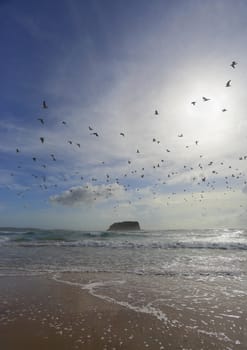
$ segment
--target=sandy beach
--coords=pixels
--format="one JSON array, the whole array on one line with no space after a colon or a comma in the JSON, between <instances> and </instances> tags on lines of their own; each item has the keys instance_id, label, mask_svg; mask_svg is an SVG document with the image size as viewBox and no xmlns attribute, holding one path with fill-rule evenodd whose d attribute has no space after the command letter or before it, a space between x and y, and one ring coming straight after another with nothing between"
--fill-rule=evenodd
<instances>
[{"instance_id":1,"label":"sandy beach","mask_svg":"<svg viewBox=\"0 0 247 350\"><path fill-rule=\"evenodd\" d=\"M239 340L230 346L226 346L224 340L214 336L214 334L199 332L197 328L192 326L187 327L191 322L191 316L189 311L182 308L179 312L187 325L176 324L163 322L152 316L147 314L128 309L120 305L107 301L101 300L75 285L66 285L56 281L47 276L6 276L0 278L0 327L1 349L5 350L58 349L96 349L131 349L181 349L185 350L212 349L222 350L239 349L244 350L247 340L246 325L237 319L235 332L239 333ZM163 308L169 319L177 319L178 315L164 304ZM220 334L221 330L219 330L216 323L214 332ZM222 338L227 337L227 334L221 334ZM209 320L200 320L205 323Z\"/></svg>"}]
</instances>

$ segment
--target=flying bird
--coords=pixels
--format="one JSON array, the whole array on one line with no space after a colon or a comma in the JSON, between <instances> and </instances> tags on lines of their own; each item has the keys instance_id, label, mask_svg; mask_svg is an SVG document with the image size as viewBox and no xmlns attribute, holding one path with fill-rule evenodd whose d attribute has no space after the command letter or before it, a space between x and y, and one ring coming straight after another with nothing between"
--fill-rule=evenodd
<instances>
[{"instance_id":1,"label":"flying bird","mask_svg":"<svg viewBox=\"0 0 247 350\"><path fill-rule=\"evenodd\" d=\"M44 138L42 137L40 137L40 140L43 144L44 142Z\"/></svg>"},{"instance_id":2,"label":"flying bird","mask_svg":"<svg viewBox=\"0 0 247 350\"><path fill-rule=\"evenodd\" d=\"M42 118L37 118L37 120L38 120L42 123L40 124L44 124L44 119Z\"/></svg>"},{"instance_id":3,"label":"flying bird","mask_svg":"<svg viewBox=\"0 0 247 350\"><path fill-rule=\"evenodd\" d=\"M16 149L16 153L19 153L20 151L17 147Z\"/></svg>"},{"instance_id":4,"label":"flying bird","mask_svg":"<svg viewBox=\"0 0 247 350\"><path fill-rule=\"evenodd\" d=\"M49 108L48 107L45 100L43 100L43 108L45 109Z\"/></svg>"},{"instance_id":5,"label":"flying bird","mask_svg":"<svg viewBox=\"0 0 247 350\"><path fill-rule=\"evenodd\" d=\"M80 149L80 143L76 143L76 144Z\"/></svg>"},{"instance_id":6,"label":"flying bird","mask_svg":"<svg viewBox=\"0 0 247 350\"><path fill-rule=\"evenodd\" d=\"M158 110L155 110L154 114L156 115L160 115L159 114Z\"/></svg>"},{"instance_id":7,"label":"flying bird","mask_svg":"<svg viewBox=\"0 0 247 350\"><path fill-rule=\"evenodd\" d=\"M223 110L222 108L222 112L226 112L228 110L224 108Z\"/></svg>"},{"instance_id":8,"label":"flying bird","mask_svg":"<svg viewBox=\"0 0 247 350\"><path fill-rule=\"evenodd\" d=\"M122 132L119 134L124 137L126 135Z\"/></svg>"},{"instance_id":9,"label":"flying bird","mask_svg":"<svg viewBox=\"0 0 247 350\"><path fill-rule=\"evenodd\" d=\"M72 141L70 140L67 142L70 144L72 144Z\"/></svg>"},{"instance_id":10,"label":"flying bird","mask_svg":"<svg viewBox=\"0 0 247 350\"><path fill-rule=\"evenodd\" d=\"M183 134L179 134L178 137L181 137L179 138L183 137Z\"/></svg>"},{"instance_id":11,"label":"flying bird","mask_svg":"<svg viewBox=\"0 0 247 350\"><path fill-rule=\"evenodd\" d=\"M92 130L94 129L90 126L88 127L91 132Z\"/></svg>"},{"instance_id":12,"label":"flying bird","mask_svg":"<svg viewBox=\"0 0 247 350\"><path fill-rule=\"evenodd\" d=\"M232 64L231 62L230 66L235 69L237 64L237 62L236 61L232 61Z\"/></svg>"},{"instance_id":13,"label":"flying bird","mask_svg":"<svg viewBox=\"0 0 247 350\"><path fill-rule=\"evenodd\" d=\"M196 102L197 101L192 101L191 104L195 106Z\"/></svg>"},{"instance_id":14,"label":"flying bird","mask_svg":"<svg viewBox=\"0 0 247 350\"><path fill-rule=\"evenodd\" d=\"M96 132L89 134L91 135L95 135L97 137L100 135Z\"/></svg>"},{"instance_id":15,"label":"flying bird","mask_svg":"<svg viewBox=\"0 0 247 350\"><path fill-rule=\"evenodd\" d=\"M230 87L231 85L231 80L228 80L225 86L226 87Z\"/></svg>"},{"instance_id":16,"label":"flying bird","mask_svg":"<svg viewBox=\"0 0 247 350\"><path fill-rule=\"evenodd\" d=\"M210 100L210 98L207 98L203 96L202 98L204 102L206 102Z\"/></svg>"},{"instance_id":17,"label":"flying bird","mask_svg":"<svg viewBox=\"0 0 247 350\"><path fill-rule=\"evenodd\" d=\"M67 124L66 121L62 121L62 124L66 125Z\"/></svg>"}]
</instances>

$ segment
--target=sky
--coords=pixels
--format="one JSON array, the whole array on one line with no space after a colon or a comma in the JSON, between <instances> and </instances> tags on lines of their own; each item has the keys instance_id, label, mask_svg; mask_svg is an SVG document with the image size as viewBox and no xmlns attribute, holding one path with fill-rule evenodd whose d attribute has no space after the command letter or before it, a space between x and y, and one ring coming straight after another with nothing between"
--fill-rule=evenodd
<instances>
[{"instance_id":1,"label":"sky","mask_svg":"<svg viewBox=\"0 0 247 350\"><path fill-rule=\"evenodd\" d=\"M247 128L246 105L247 62L246 58L247 16L247 2L243 0L174 0L85 0L33 1L1 0L0 5L0 41L1 45L0 66L0 226L33 227L90 230L105 230L115 221L138 220L143 229L245 228L247 221Z\"/></svg>"}]
</instances>

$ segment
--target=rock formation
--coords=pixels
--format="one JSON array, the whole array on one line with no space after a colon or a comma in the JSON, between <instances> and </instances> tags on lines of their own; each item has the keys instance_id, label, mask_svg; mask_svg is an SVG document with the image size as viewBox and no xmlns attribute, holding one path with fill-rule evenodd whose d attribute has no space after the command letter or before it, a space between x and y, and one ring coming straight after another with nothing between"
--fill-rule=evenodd
<instances>
[{"instance_id":1,"label":"rock formation","mask_svg":"<svg viewBox=\"0 0 247 350\"><path fill-rule=\"evenodd\" d=\"M124 221L122 222L117 222L112 224L108 229L108 231L133 231L140 230L140 226L138 221Z\"/></svg>"}]
</instances>

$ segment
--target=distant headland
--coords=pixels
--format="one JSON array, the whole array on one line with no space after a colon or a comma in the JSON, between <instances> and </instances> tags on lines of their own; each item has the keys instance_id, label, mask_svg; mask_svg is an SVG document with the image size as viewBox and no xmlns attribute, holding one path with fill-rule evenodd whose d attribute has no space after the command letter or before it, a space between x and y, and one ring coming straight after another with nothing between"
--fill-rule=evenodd
<instances>
[{"instance_id":1,"label":"distant headland","mask_svg":"<svg viewBox=\"0 0 247 350\"><path fill-rule=\"evenodd\" d=\"M140 230L140 226L138 221L124 221L122 222L118 222L114 223L109 227L107 231L138 231Z\"/></svg>"}]
</instances>

